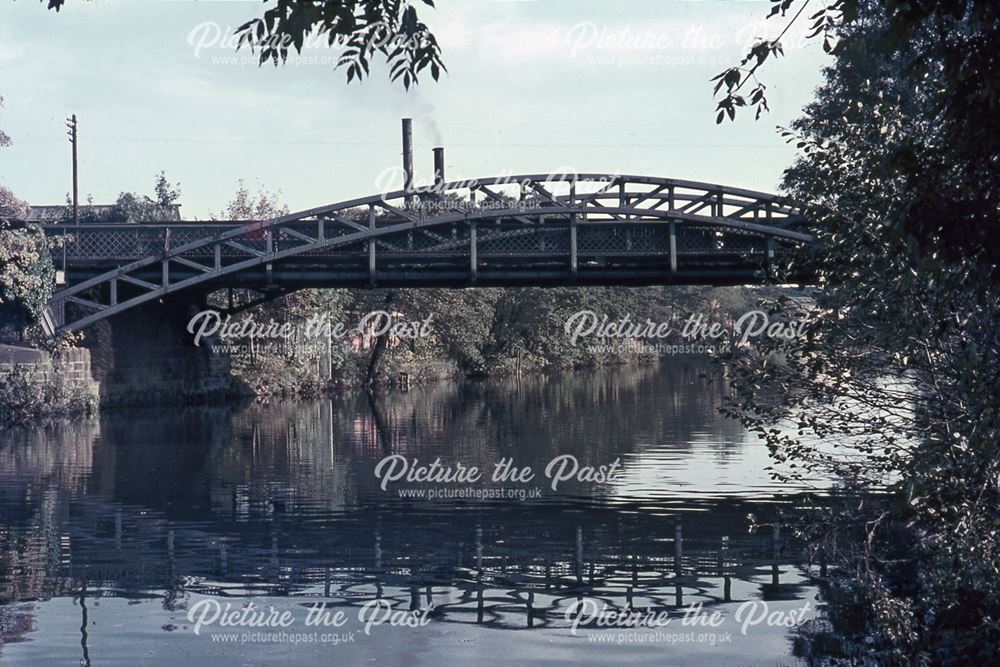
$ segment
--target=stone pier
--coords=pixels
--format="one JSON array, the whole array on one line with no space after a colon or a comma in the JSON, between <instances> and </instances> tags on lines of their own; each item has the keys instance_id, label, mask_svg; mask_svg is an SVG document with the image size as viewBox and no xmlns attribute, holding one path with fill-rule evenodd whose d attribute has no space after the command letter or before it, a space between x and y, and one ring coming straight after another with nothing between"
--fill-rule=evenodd
<instances>
[{"instance_id":1,"label":"stone pier","mask_svg":"<svg viewBox=\"0 0 1000 667\"><path fill-rule=\"evenodd\" d=\"M194 346L192 335L186 331L187 322L200 308L190 303L154 303L135 308L96 324L87 330L82 345L91 352L93 377L100 385L101 404L106 406L160 403L184 403L220 399L238 393L231 378L228 354L212 349L215 340L203 340L199 347Z\"/></svg>"}]
</instances>

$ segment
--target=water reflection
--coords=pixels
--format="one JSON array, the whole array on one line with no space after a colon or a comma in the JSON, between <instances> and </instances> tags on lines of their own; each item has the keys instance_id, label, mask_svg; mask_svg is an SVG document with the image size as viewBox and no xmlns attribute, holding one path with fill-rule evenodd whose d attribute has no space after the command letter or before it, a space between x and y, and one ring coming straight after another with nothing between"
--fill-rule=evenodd
<instances>
[{"instance_id":1,"label":"water reflection","mask_svg":"<svg viewBox=\"0 0 1000 667\"><path fill-rule=\"evenodd\" d=\"M185 610L199 599L254 600L295 610L319 600L330 608L356 609L373 599L386 599L398 609L431 609L434 621L479 628L557 630L567 628L566 607L583 598L604 601L615 609L673 609L694 603L718 606L753 599L792 604L813 594L795 564L801 547L780 531L748 532L747 513L767 514L793 498L778 492L764 471L767 453L734 422L719 418L724 385L710 365L681 361L669 366L484 383L446 383L370 401L367 397L233 407L111 413L96 421L7 435L0 451L0 617L6 654L56 662L70 654L70 635L78 658L90 661L95 603L111 604L120 625L150 616L150 632L133 631L135 641L191 646L201 639L186 630ZM389 454L490 469L504 457L539 472L539 479L520 485L482 480L477 489L528 488L540 497L424 498L410 496L429 485L398 483L383 491L373 470ZM594 467L620 459L623 474L613 482L566 481L553 491L540 473L553 457L568 453ZM780 642L765 655L770 664L791 649ZM44 637L47 649L15 644ZM72 600L74 612L60 611L59 600ZM595 650L583 642L571 648L586 653ZM121 648L108 641L105 657ZM436 484L438 490L471 486Z\"/></svg>"}]
</instances>

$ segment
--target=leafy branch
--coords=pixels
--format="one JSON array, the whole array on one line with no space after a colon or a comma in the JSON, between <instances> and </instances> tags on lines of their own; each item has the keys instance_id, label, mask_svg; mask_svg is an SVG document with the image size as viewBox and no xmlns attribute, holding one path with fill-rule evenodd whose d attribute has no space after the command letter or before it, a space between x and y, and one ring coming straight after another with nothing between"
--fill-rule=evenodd
<instances>
[{"instance_id":1,"label":"leafy branch","mask_svg":"<svg viewBox=\"0 0 1000 667\"><path fill-rule=\"evenodd\" d=\"M348 82L365 78L370 72L370 60L377 54L381 54L389 65L391 81L401 81L406 89L419 83L419 73L429 69L432 78L437 81L446 70L436 38L427 25L421 21L411 0L277 0L275 6L265 11L263 16L246 21L237 30L238 48L246 47L259 54L259 63L285 64L292 50L299 55L310 40L343 49L343 53L334 68L346 67ZM51 10L59 11L67 0L41 0ZM414 0L433 8L434 0Z\"/></svg>"},{"instance_id":2,"label":"leafy branch","mask_svg":"<svg viewBox=\"0 0 1000 667\"><path fill-rule=\"evenodd\" d=\"M427 25L420 20L416 8L407 0L315 0L301 1L279 0L276 6L266 11L262 17L249 20L237 28L238 48L246 46L258 53L260 65L270 61L277 65L286 62L292 50L300 54L311 40L343 49L336 66L346 68L348 82L363 79L370 74L370 62L377 54L381 54L389 66L390 80L402 82L406 89L418 83L420 73L429 69L432 79L437 80L445 69L437 40ZM433 0L420 0L424 4L434 8Z\"/></svg>"},{"instance_id":3,"label":"leafy branch","mask_svg":"<svg viewBox=\"0 0 1000 667\"><path fill-rule=\"evenodd\" d=\"M769 59L784 55L782 40L791 27L797 22L810 4L810 0L805 0L775 39L761 39L753 45L738 66L728 68L711 79L716 84L712 93L717 96L724 87L724 97L718 101L716 123L720 125L727 116L731 120L735 119L736 107L755 107L755 119L759 119L763 112L769 111L766 95L766 86L757 79L756 72ZM833 54L837 46L836 33L844 21L851 20L856 16L856 0L835 0L809 17L811 24L807 38L811 39L822 34L824 51ZM771 0L772 4L767 19L777 15L785 16L796 0ZM755 85L746 97L739 93L751 80Z\"/></svg>"}]
</instances>

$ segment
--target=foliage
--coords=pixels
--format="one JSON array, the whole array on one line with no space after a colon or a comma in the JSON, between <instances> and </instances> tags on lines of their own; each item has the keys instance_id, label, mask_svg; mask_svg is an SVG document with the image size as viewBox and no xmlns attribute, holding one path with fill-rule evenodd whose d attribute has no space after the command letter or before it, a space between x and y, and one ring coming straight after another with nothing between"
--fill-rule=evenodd
<instances>
[{"instance_id":1,"label":"foliage","mask_svg":"<svg viewBox=\"0 0 1000 667\"><path fill-rule=\"evenodd\" d=\"M753 45L739 66L728 68L712 79L720 82L716 92L724 85L726 89L718 107L732 118L736 107L747 106L766 107L764 88L756 78L757 71L768 59L781 55L781 39L797 21L809 21L808 38L822 37L824 51L839 55L842 45L839 40L843 30L866 29L872 36L872 46L887 60L900 59L900 77L915 87L925 85L927 77L940 77L948 85L932 88L930 105L954 120L974 121L974 135L985 136L986 126L996 122L979 116L983 109L996 109L1000 93L995 86L981 85L983 75L996 71L999 55L995 47L1000 36L1000 6L989 0L952 0L912 3L887 0L825 0L818 11L805 15L809 0L772 0L768 18L780 15L783 19L792 11L777 39L760 41ZM749 100L738 93L750 82L757 84ZM923 43L925 48L915 51L909 48L914 41Z\"/></svg>"},{"instance_id":2,"label":"foliage","mask_svg":"<svg viewBox=\"0 0 1000 667\"><path fill-rule=\"evenodd\" d=\"M253 343L247 353L234 355L232 359L232 372L255 395L305 395L314 394L327 388L330 378L320 376L319 354L313 349L307 352L299 350L295 345L281 351L267 349L263 351ZM258 322L290 322L302 325L313 313L322 313L335 321L340 320L348 299L344 290L317 290L309 289L287 294L244 310L234 316L238 319L251 318ZM219 216L226 220L264 220L279 217L288 213L288 207L280 202L280 194L269 190L259 182L254 193L244 181L240 180L233 197ZM249 290L235 289L231 293L235 305L251 303L258 297ZM228 298L216 293L211 304L223 310L228 307ZM335 369L345 364L344 355L332 350L331 366Z\"/></svg>"},{"instance_id":3,"label":"foliage","mask_svg":"<svg viewBox=\"0 0 1000 667\"><path fill-rule=\"evenodd\" d=\"M348 82L369 76L372 57L379 53L389 66L389 80L402 82L405 88L418 84L420 73L427 69L437 81L445 68L436 38L409 0L277 0L273 7L265 10L262 16L248 20L237 29L238 48L246 46L259 54L259 63L284 63L293 49L299 54L309 41L342 47L342 54L335 67L346 68ZM67 0L40 0L48 3L48 9L60 10ZM418 0L425 5L434 8L434 0Z\"/></svg>"},{"instance_id":4,"label":"foliage","mask_svg":"<svg viewBox=\"0 0 1000 667\"><path fill-rule=\"evenodd\" d=\"M121 193L117 199L112 209L103 215L94 215L95 221L114 223L127 222L149 222L170 219L170 214L157 202L146 196L141 196L134 193Z\"/></svg>"},{"instance_id":5,"label":"foliage","mask_svg":"<svg viewBox=\"0 0 1000 667\"><path fill-rule=\"evenodd\" d=\"M290 323L302 328L309 317L323 313L331 323L343 323L352 331L370 312L387 311L398 324L430 321L430 336L417 338L361 340L352 335L331 344L331 378L317 376L319 351L305 339L281 352L268 344L250 346L249 352L234 359L233 370L257 395L315 393L330 384L392 384L401 372L415 379L429 379L457 373L467 376L493 376L566 368L653 362L656 352L614 343L607 349L595 338L592 344L571 345L564 329L567 318L585 308L615 321L626 315L638 320L645 318L674 323L674 330L680 330L680 321L692 312L702 312L716 321L731 319L758 305L751 292L737 288L690 288L686 289L642 288L524 288L520 289L479 288L459 290L453 289L300 290L238 313L236 318L251 318L258 323ZM253 296L247 292L238 297L236 305ZM225 300L217 297L215 307L226 308Z\"/></svg>"},{"instance_id":6,"label":"foliage","mask_svg":"<svg viewBox=\"0 0 1000 667\"><path fill-rule=\"evenodd\" d=\"M0 220L6 221L21 220L26 217L29 208L26 202L19 199L6 187L0 185Z\"/></svg>"},{"instance_id":7,"label":"foliage","mask_svg":"<svg viewBox=\"0 0 1000 667\"><path fill-rule=\"evenodd\" d=\"M155 198L155 202L158 206L165 207L169 206L177 202L181 196L180 184L171 184L167 179L165 175L165 171L161 171L155 178L154 184Z\"/></svg>"},{"instance_id":8,"label":"foliage","mask_svg":"<svg viewBox=\"0 0 1000 667\"><path fill-rule=\"evenodd\" d=\"M55 281L55 270L50 257L50 244L37 224L13 228L12 221L24 218L27 211L26 203L16 198L6 187L0 186L0 316L7 324L27 324L39 321L53 293Z\"/></svg>"},{"instance_id":9,"label":"foliage","mask_svg":"<svg viewBox=\"0 0 1000 667\"><path fill-rule=\"evenodd\" d=\"M292 48L300 54L308 39L319 39L332 46L343 45L343 52L336 66L346 68L348 82L368 76L372 57L381 53L389 66L389 76L392 81L402 81L405 88L418 83L420 72L428 68L436 81L444 69L436 37L418 16L417 9L406 0L306 0L297 2L279 1L261 17L252 19L240 26L237 32L240 46L246 45L259 52L260 64L270 61L276 64L286 61ZM434 7L433 0L421 0L423 4Z\"/></svg>"},{"instance_id":10,"label":"foliage","mask_svg":"<svg viewBox=\"0 0 1000 667\"><path fill-rule=\"evenodd\" d=\"M171 184L165 176L165 172L161 171L154 178L154 196L125 192L120 193L114 205L107 209L96 210L92 208L82 207L80 211L80 223L115 223L156 222L173 219L174 213L172 207L180 197L180 184ZM61 222L72 221L73 216L72 199L67 193L66 206L61 215Z\"/></svg>"},{"instance_id":11,"label":"foliage","mask_svg":"<svg viewBox=\"0 0 1000 667\"><path fill-rule=\"evenodd\" d=\"M955 97L955 91L989 85L986 70L970 70L971 81L958 86L951 78L951 64L934 60L949 57L935 26L911 26L899 43L885 43L897 19L876 3L858 7L859 19L837 28L837 60L804 116L785 132L804 150L802 158L785 173L784 187L794 198L808 202L818 239L817 251L806 260L820 282L807 337L738 355L734 360L739 400L730 410L765 439L776 461L777 476L806 476L830 471L869 489L886 483L898 503L887 510L862 505L838 518L817 517L812 529L855 533L866 546L845 560L863 593L874 632L871 648L879 662L898 664L964 664L994 656L1000 639L1000 344L996 327L1000 317L995 240L986 232L997 220L998 175L983 166L1000 158L993 140L972 148L956 147L952 115L940 106L946 96L959 107L982 99L979 92ZM981 29L982 13L972 6L945 22L970 35ZM919 86L910 78L914 61L925 71ZM903 555L890 552L902 543L909 547Z\"/></svg>"},{"instance_id":12,"label":"foliage","mask_svg":"<svg viewBox=\"0 0 1000 667\"><path fill-rule=\"evenodd\" d=\"M232 355L232 372L254 394L260 396L283 395L314 395L328 388L331 378L322 376L318 346L323 339L292 339L287 346L281 341L266 340L261 343L251 338L247 341L249 349L242 353ZM314 313L323 313L333 321L341 320L348 299L344 290L303 290L259 305L238 314L236 318L251 318L257 322L289 322L301 326ZM350 364L343 350L333 347L330 350L330 365L332 373ZM219 308L226 305L218 302Z\"/></svg>"},{"instance_id":13,"label":"foliage","mask_svg":"<svg viewBox=\"0 0 1000 667\"><path fill-rule=\"evenodd\" d=\"M16 365L8 372L0 374L0 427L8 427L15 424L36 423L51 417L92 413L96 408L96 397L88 393L76 383L67 382L61 373L33 373L23 365Z\"/></svg>"},{"instance_id":14,"label":"foliage","mask_svg":"<svg viewBox=\"0 0 1000 667\"><path fill-rule=\"evenodd\" d=\"M267 190L264 186L258 183L256 193L252 192L241 178L238 182L237 191L220 215L222 220L266 220L286 215L289 211L288 207L280 202L280 193Z\"/></svg>"}]
</instances>

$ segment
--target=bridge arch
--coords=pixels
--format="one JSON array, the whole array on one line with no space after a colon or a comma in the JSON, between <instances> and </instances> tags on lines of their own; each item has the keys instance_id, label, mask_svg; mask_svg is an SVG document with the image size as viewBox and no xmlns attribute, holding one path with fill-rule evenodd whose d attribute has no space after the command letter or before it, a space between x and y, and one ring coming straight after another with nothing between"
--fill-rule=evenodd
<instances>
[{"instance_id":1,"label":"bridge arch","mask_svg":"<svg viewBox=\"0 0 1000 667\"><path fill-rule=\"evenodd\" d=\"M527 174L442 183L432 188L383 193L322 206L263 221L207 223L47 225L46 233L67 238L55 260L66 267L67 286L55 293L44 323L51 334L75 331L149 301L189 290L208 290L229 287L392 286L396 287L641 284L740 284L755 282L778 254L793 252L812 241L799 207L776 195L715 184L656 177L592 173L584 174Z\"/></svg>"}]
</instances>

